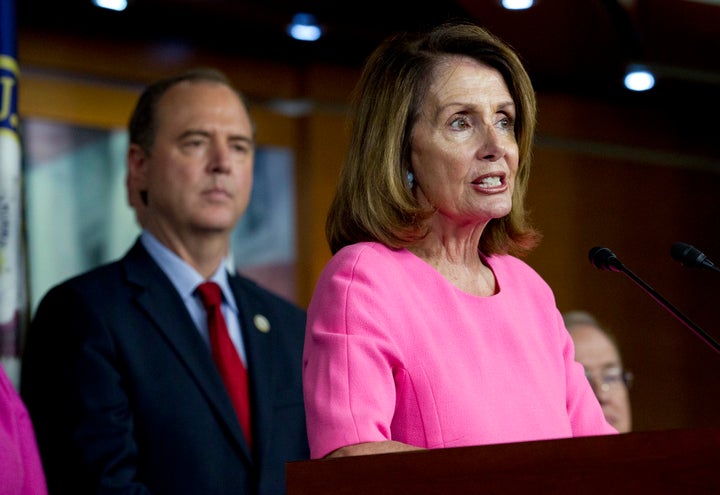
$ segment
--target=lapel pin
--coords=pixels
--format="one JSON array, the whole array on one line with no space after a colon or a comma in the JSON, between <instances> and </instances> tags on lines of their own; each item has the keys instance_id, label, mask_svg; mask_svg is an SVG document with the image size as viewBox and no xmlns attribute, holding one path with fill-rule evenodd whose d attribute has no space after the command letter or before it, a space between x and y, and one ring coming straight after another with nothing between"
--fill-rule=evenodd
<instances>
[{"instance_id":1,"label":"lapel pin","mask_svg":"<svg viewBox=\"0 0 720 495\"><path fill-rule=\"evenodd\" d=\"M270 330L270 323L266 317L260 314L256 314L253 318L254 325L260 332L264 333L268 333Z\"/></svg>"}]
</instances>

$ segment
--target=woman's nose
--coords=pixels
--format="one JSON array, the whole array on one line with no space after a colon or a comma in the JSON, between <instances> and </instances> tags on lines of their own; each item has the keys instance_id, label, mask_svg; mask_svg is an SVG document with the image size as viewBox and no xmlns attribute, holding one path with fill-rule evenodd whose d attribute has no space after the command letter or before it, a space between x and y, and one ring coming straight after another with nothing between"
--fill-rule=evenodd
<instances>
[{"instance_id":1,"label":"woman's nose","mask_svg":"<svg viewBox=\"0 0 720 495\"><path fill-rule=\"evenodd\" d=\"M505 155L505 149L502 137L494 127L490 127L481 138L482 140L478 153L480 158L484 160L494 161L499 159Z\"/></svg>"}]
</instances>

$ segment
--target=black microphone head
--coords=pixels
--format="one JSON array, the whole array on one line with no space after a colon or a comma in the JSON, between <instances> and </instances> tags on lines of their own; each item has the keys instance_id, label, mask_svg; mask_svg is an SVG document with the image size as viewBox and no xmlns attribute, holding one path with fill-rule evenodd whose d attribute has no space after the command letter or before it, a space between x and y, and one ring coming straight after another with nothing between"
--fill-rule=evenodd
<instances>
[{"instance_id":1,"label":"black microphone head","mask_svg":"<svg viewBox=\"0 0 720 495\"><path fill-rule=\"evenodd\" d=\"M712 267L713 265L701 251L691 245L681 242L676 242L671 247L670 253L672 258L676 261L685 266L696 268Z\"/></svg>"},{"instance_id":2,"label":"black microphone head","mask_svg":"<svg viewBox=\"0 0 720 495\"><path fill-rule=\"evenodd\" d=\"M601 270L606 270L618 272L622 271L623 265L612 251L605 247L592 247L589 252L589 259L592 265Z\"/></svg>"}]
</instances>

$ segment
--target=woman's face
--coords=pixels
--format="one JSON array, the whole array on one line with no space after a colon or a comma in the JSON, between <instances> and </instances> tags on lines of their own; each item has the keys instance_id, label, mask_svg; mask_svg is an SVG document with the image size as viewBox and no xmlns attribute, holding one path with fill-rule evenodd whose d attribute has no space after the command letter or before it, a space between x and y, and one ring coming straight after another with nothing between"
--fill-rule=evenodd
<instances>
[{"instance_id":1,"label":"woman's face","mask_svg":"<svg viewBox=\"0 0 720 495\"><path fill-rule=\"evenodd\" d=\"M438 215L460 225L473 225L508 215L512 206L512 196L519 158L518 147L514 133L515 105L500 72L471 58L458 56L447 58L436 67L431 84L412 132L411 153L411 165L415 180L415 193L420 203L433 207Z\"/></svg>"}]
</instances>

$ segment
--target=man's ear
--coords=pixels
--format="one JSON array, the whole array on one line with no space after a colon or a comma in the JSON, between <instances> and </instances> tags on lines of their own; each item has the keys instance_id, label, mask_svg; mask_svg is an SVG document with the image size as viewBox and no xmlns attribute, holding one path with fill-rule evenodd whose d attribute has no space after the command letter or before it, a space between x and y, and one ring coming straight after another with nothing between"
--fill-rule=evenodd
<instances>
[{"instance_id":1,"label":"man's ear","mask_svg":"<svg viewBox=\"0 0 720 495\"><path fill-rule=\"evenodd\" d=\"M132 143L128 148L127 161L127 174L126 178L127 198L131 207L136 208L147 205L147 172L148 154L140 145Z\"/></svg>"}]
</instances>

